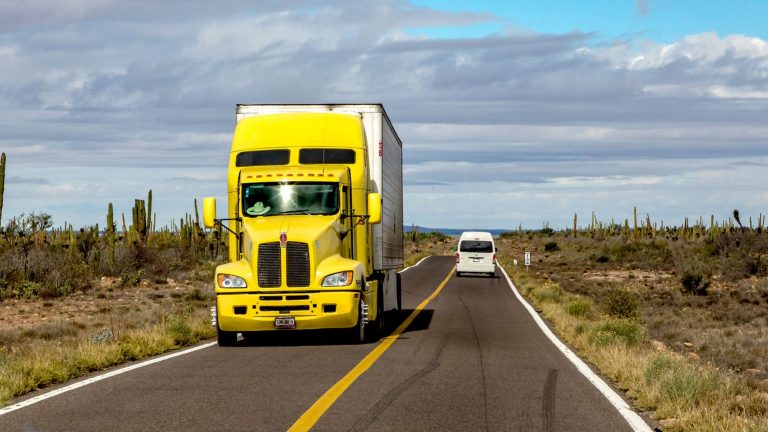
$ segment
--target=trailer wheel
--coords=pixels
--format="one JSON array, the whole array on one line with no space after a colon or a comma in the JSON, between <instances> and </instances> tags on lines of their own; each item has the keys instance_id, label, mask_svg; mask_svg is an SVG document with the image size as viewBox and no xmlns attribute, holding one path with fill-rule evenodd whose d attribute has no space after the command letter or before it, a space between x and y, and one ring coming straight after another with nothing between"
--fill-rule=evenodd
<instances>
[{"instance_id":1,"label":"trailer wheel","mask_svg":"<svg viewBox=\"0 0 768 432\"><path fill-rule=\"evenodd\" d=\"M235 346L237 341L237 332L224 331L217 327L217 338L218 346L222 347L226 347Z\"/></svg>"}]
</instances>

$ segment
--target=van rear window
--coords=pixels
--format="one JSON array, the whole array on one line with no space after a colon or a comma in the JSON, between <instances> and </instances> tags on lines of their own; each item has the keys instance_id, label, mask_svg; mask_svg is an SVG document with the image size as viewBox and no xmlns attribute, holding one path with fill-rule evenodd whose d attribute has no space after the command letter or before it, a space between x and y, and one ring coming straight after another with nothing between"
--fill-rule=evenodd
<instances>
[{"instance_id":1,"label":"van rear window","mask_svg":"<svg viewBox=\"0 0 768 432\"><path fill-rule=\"evenodd\" d=\"M273 150L249 151L238 153L236 157L236 167L251 166L284 165L289 164L290 150L282 150Z\"/></svg>"},{"instance_id":2,"label":"van rear window","mask_svg":"<svg viewBox=\"0 0 768 432\"><path fill-rule=\"evenodd\" d=\"M487 241L463 240L460 245L460 251L463 252L489 253L493 253L493 246L491 241Z\"/></svg>"},{"instance_id":3,"label":"van rear window","mask_svg":"<svg viewBox=\"0 0 768 432\"><path fill-rule=\"evenodd\" d=\"M302 164L351 164L355 163L355 151L347 149L301 149L299 153L299 162Z\"/></svg>"}]
</instances>

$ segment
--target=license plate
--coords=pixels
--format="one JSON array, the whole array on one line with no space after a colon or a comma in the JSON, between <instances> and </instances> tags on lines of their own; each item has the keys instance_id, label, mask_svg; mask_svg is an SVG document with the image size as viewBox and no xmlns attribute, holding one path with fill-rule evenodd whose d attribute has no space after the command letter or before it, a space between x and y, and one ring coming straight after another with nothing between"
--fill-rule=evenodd
<instances>
[{"instance_id":1,"label":"license plate","mask_svg":"<svg viewBox=\"0 0 768 432\"><path fill-rule=\"evenodd\" d=\"M295 318L290 316L283 316L275 318L275 327L282 329L293 329L296 327Z\"/></svg>"}]
</instances>

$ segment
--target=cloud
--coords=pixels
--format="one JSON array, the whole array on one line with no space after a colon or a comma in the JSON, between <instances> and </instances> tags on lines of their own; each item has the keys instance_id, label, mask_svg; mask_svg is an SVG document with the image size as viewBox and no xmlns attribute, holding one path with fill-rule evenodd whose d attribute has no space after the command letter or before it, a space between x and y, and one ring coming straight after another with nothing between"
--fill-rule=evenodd
<instances>
[{"instance_id":1,"label":"cloud","mask_svg":"<svg viewBox=\"0 0 768 432\"><path fill-rule=\"evenodd\" d=\"M5 179L5 184L19 184L40 185L50 185L50 180L43 178L32 178L15 176L11 176Z\"/></svg>"},{"instance_id":2,"label":"cloud","mask_svg":"<svg viewBox=\"0 0 768 432\"><path fill-rule=\"evenodd\" d=\"M0 63L0 146L8 155L13 179L49 177L49 189L18 181L9 206L18 212L60 200L78 201L83 209L101 209L108 200L125 205L152 188L162 200L159 217L174 218L198 196L222 196L236 103L383 102L404 142L407 217L422 225L437 225L439 214L449 215L449 191L470 191L478 210L463 221L444 219L442 225L459 227L491 211L503 215L508 226L568 216L578 207L591 205L607 215L610 202L632 207L627 192L650 190L675 218L700 205L678 195L679 184L720 196L754 195L751 209L763 208L752 163L764 163L768 150L765 113L768 108L768 41L742 35L697 34L666 44L645 40L595 41L590 33L540 34L508 28L502 33L480 38L433 39L408 32L414 28L469 26L501 19L488 14L452 13L414 6L405 1L369 3L338 1L229 2L224 6L208 2L100 1L86 7L75 1L10 3L0 6ZM95 221L103 216L54 205L69 221ZM573 198L555 194L580 188ZM637 2L638 11L647 10L647 2ZM708 181L714 173L721 175L716 184Z\"/></svg>"}]
</instances>

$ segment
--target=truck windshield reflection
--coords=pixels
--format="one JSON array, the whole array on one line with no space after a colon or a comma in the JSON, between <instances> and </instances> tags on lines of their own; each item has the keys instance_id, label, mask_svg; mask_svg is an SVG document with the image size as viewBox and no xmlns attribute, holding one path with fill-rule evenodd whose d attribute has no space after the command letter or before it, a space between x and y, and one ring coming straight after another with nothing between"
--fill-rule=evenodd
<instances>
[{"instance_id":1,"label":"truck windshield reflection","mask_svg":"<svg viewBox=\"0 0 768 432\"><path fill-rule=\"evenodd\" d=\"M331 215L339 212L339 188L337 183L296 182L292 183L280 182L272 182L270 183L255 183L243 185L242 201L243 205L243 215L247 217L267 216L291 214L324 215Z\"/></svg>"}]
</instances>

